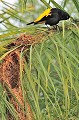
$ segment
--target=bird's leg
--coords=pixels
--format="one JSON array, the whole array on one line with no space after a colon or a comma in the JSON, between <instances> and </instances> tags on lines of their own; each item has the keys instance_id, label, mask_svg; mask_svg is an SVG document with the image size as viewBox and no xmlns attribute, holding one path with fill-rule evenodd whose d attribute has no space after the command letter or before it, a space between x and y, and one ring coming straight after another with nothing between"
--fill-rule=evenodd
<instances>
[{"instance_id":1,"label":"bird's leg","mask_svg":"<svg viewBox=\"0 0 79 120\"><path fill-rule=\"evenodd\" d=\"M53 25L53 29L55 30L59 30L60 32L60 27L57 25Z\"/></svg>"},{"instance_id":2,"label":"bird's leg","mask_svg":"<svg viewBox=\"0 0 79 120\"><path fill-rule=\"evenodd\" d=\"M59 32L60 31L61 31L60 27L57 25L56 26Z\"/></svg>"},{"instance_id":3,"label":"bird's leg","mask_svg":"<svg viewBox=\"0 0 79 120\"><path fill-rule=\"evenodd\" d=\"M48 30L51 30L49 26L45 23L45 25L46 25Z\"/></svg>"},{"instance_id":4,"label":"bird's leg","mask_svg":"<svg viewBox=\"0 0 79 120\"><path fill-rule=\"evenodd\" d=\"M51 30L49 26L47 25L46 25L48 30Z\"/></svg>"},{"instance_id":5,"label":"bird's leg","mask_svg":"<svg viewBox=\"0 0 79 120\"><path fill-rule=\"evenodd\" d=\"M53 25L53 29L56 30L57 30L57 25Z\"/></svg>"}]
</instances>

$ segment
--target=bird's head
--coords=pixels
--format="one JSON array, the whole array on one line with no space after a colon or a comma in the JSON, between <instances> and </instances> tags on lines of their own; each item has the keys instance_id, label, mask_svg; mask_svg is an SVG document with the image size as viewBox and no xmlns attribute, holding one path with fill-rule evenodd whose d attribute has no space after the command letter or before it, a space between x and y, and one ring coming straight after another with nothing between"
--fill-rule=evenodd
<instances>
[{"instance_id":1,"label":"bird's head","mask_svg":"<svg viewBox=\"0 0 79 120\"><path fill-rule=\"evenodd\" d=\"M60 20L66 20L70 18L70 16L67 12L61 11L60 15L59 13L60 17Z\"/></svg>"}]
</instances>

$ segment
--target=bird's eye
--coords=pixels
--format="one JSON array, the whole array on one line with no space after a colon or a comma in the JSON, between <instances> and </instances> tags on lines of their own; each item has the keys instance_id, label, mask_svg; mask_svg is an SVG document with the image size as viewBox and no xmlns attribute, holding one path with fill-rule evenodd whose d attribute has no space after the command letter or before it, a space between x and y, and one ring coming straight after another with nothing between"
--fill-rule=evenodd
<instances>
[{"instance_id":1,"label":"bird's eye","mask_svg":"<svg viewBox=\"0 0 79 120\"><path fill-rule=\"evenodd\" d=\"M68 18L70 18L69 14L67 17Z\"/></svg>"}]
</instances>

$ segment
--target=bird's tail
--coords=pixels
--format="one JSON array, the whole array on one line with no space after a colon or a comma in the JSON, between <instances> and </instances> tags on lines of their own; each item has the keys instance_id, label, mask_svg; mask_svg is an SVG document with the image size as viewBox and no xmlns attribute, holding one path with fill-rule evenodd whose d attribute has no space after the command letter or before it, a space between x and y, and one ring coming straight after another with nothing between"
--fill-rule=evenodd
<instances>
[{"instance_id":1,"label":"bird's tail","mask_svg":"<svg viewBox=\"0 0 79 120\"><path fill-rule=\"evenodd\" d=\"M35 22L31 22L26 25L34 24L33 23Z\"/></svg>"}]
</instances>

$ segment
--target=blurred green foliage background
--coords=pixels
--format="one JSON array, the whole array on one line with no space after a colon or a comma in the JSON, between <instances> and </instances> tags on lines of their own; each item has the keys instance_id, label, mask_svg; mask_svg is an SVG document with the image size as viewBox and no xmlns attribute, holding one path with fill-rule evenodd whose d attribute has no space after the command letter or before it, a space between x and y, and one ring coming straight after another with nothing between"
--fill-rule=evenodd
<instances>
[{"instance_id":1,"label":"blurred green foliage background","mask_svg":"<svg viewBox=\"0 0 79 120\"><path fill-rule=\"evenodd\" d=\"M22 69L21 72L22 85L24 89L22 90L26 91L25 98L27 98L28 99L31 106L34 117L35 120L79 120L79 21L79 1L77 0L61 0L61 2L56 2L56 0L47 0L49 1L43 0L16 0L16 2L12 4L4 0L0 0L0 54L0 61L1 63L3 59L10 50L8 50L4 47L6 46L13 41L15 41L16 37L20 35L22 33L30 34L32 35L37 34L37 30L42 32L43 31L41 30L46 31L46 29L45 25L27 26L26 24L36 19L39 15L41 13L48 7L57 7L63 9L64 9L77 21L70 20L59 23L62 28L62 30L60 33L59 31L50 33L49 37L45 37L45 41L41 42L43 43L38 44L33 47L31 45L30 49L29 56L28 54L29 63L25 62L25 73L22 73ZM0 87L0 115L2 120L7 120L6 111L6 106L14 118L14 120L18 120L17 115L14 108L12 104L11 104L6 100L6 96L7 96L1 84ZM23 58L24 53L21 53L21 61Z\"/></svg>"}]
</instances>

